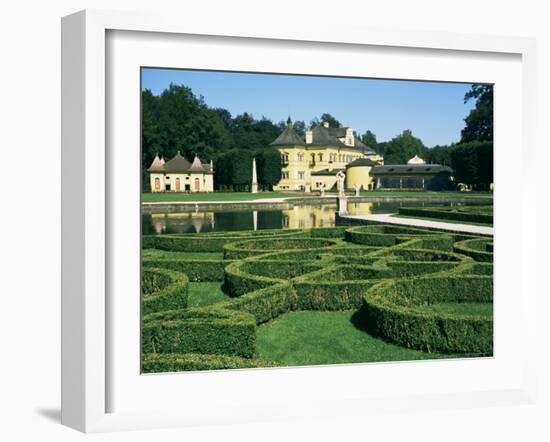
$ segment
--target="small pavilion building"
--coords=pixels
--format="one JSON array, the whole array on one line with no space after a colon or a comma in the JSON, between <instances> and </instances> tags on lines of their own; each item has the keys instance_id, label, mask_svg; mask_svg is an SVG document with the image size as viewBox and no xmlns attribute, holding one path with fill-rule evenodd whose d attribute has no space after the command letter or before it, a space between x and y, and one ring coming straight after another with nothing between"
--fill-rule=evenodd
<instances>
[{"instance_id":1,"label":"small pavilion building","mask_svg":"<svg viewBox=\"0 0 550 442\"><path fill-rule=\"evenodd\" d=\"M424 160L416 156L408 160L407 164L391 165L382 165L373 167L371 171L375 184L375 188L380 190L389 189L428 190L438 191L448 188L453 170L448 166L437 164L426 164Z\"/></svg>"},{"instance_id":2,"label":"small pavilion building","mask_svg":"<svg viewBox=\"0 0 550 442\"><path fill-rule=\"evenodd\" d=\"M212 162L203 164L197 155L191 163L185 158L179 152L170 160L165 162L163 158L157 154L154 159L151 165L147 170L150 176L150 184L152 192L211 192L214 190L213 179L214 171Z\"/></svg>"}]
</instances>

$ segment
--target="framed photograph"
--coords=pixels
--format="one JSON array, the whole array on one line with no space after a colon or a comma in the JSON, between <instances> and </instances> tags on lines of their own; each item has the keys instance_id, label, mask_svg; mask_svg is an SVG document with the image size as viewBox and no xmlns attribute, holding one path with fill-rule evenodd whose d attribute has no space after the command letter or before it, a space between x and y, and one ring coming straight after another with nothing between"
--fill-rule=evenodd
<instances>
[{"instance_id":1,"label":"framed photograph","mask_svg":"<svg viewBox=\"0 0 550 442\"><path fill-rule=\"evenodd\" d=\"M535 392L534 355L535 311L534 269L530 264L536 214L528 183L533 160L534 42L530 39L312 26L267 26L234 27L199 19L184 25L167 17L85 10L63 19L62 238L62 422L85 432L343 415L366 415L375 411L451 408L532 402Z\"/></svg>"}]
</instances>

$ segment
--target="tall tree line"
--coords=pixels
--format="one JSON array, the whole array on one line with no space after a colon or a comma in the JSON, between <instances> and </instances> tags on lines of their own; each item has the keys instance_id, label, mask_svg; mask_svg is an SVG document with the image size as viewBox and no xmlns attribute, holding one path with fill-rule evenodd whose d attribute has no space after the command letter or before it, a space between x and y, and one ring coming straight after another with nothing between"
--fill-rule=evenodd
<instances>
[{"instance_id":1,"label":"tall tree line","mask_svg":"<svg viewBox=\"0 0 550 442\"><path fill-rule=\"evenodd\" d=\"M414 136L410 130L405 130L397 136L386 142L378 142L374 133L368 130L360 136L361 140L383 156L386 164L402 164L415 155L422 157L429 163L447 165L454 169L456 181L471 185L480 190L487 190L493 181L493 85L474 84L464 97L464 103L474 99L475 105L464 120L466 125L461 132L461 138L459 142L448 145L437 145L430 148L426 147L420 139Z\"/></svg>"},{"instance_id":2,"label":"tall tree line","mask_svg":"<svg viewBox=\"0 0 550 442\"><path fill-rule=\"evenodd\" d=\"M169 160L178 150L191 161L197 154L203 162L213 160L215 169L215 185L217 189L230 190L247 190L251 184L252 158L256 158L259 184L265 189L269 189L280 180L281 174L280 156L277 150L268 145L286 128L285 120L275 123L264 117L256 119L248 112L234 116L226 109L209 107L202 97L195 96L189 87L172 84L157 97L149 90L142 91L142 165L144 172L157 153ZM369 130L358 137L366 144L383 156L386 164L404 164L413 156L418 155L430 163L448 165L454 169L457 182L471 184L480 189L486 189L493 180L493 86L476 84L465 94L464 101L475 100L475 105L466 118L459 143L429 148L408 129L388 141L379 142L373 132ZM325 113L309 121L308 128L327 122L333 127L340 127L340 123L332 114ZM293 128L303 137L307 128L304 121L294 121ZM149 180L143 179L146 186Z\"/></svg>"},{"instance_id":3,"label":"tall tree line","mask_svg":"<svg viewBox=\"0 0 550 442\"><path fill-rule=\"evenodd\" d=\"M252 158L256 158L259 182L262 187L269 188L280 180L280 156L277 150L268 146L280 133L282 128L287 127L285 122L274 123L266 118L256 119L247 112L233 117L228 110L221 108L211 108L204 101L203 97L196 97L189 87L172 84L158 96L147 90L142 91L142 167L145 172L156 155L160 154L167 160L174 156L179 150L190 162L197 154L203 162L213 161L215 170L215 184L217 188L234 189L243 189L251 184ZM298 131L305 132L305 122L300 121L293 123ZM143 180L145 186L149 180Z\"/></svg>"}]
</instances>

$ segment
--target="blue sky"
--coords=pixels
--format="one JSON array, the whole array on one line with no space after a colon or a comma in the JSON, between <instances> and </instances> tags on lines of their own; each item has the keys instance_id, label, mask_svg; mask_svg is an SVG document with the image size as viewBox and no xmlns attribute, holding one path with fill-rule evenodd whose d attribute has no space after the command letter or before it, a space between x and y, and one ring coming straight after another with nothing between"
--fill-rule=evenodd
<instances>
[{"instance_id":1,"label":"blue sky","mask_svg":"<svg viewBox=\"0 0 550 442\"><path fill-rule=\"evenodd\" d=\"M350 126L361 134L368 129L376 134L378 141L386 141L399 134L405 129L409 129L429 147L459 141L465 118L475 103L471 101L464 105L464 95L472 85L467 83L447 83L389 80L262 74L235 73L147 68L142 70L142 87L158 95L172 83L189 86L197 96L202 96L209 107L222 107L230 111L233 116L249 111L257 119L264 116L275 122L285 120L290 115L293 120L303 120L307 124L314 118L326 112L331 114L345 126Z\"/></svg>"}]
</instances>

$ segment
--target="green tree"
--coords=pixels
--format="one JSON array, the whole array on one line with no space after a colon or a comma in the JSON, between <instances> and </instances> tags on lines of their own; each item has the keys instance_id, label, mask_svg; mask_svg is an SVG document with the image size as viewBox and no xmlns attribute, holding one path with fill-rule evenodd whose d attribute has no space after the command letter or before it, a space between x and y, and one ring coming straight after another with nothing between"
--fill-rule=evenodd
<instances>
[{"instance_id":1,"label":"green tree","mask_svg":"<svg viewBox=\"0 0 550 442\"><path fill-rule=\"evenodd\" d=\"M426 150L426 156L425 161L431 164L439 164L448 166L452 167L451 153L455 146L454 144L450 145L437 145L433 147Z\"/></svg>"},{"instance_id":2,"label":"green tree","mask_svg":"<svg viewBox=\"0 0 550 442\"><path fill-rule=\"evenodd\" d=\"M334 117L331 114L327 113L323 113L320 118L317 118L317 117L310 121L310 127L314 127L324 123L326 122L329 123L330 128L331 127L337 128L343 125Z\"/></svg>"},{"instance_id":3,"label":"green tree","mask_svg":"<svg viewBox=\"0 0 550 442\"><path fill-rule=\"evenodd\" d=\"M281 156L278 150L274 148L266 148L257 152L256 158L259 183L269 190L281 179Z\"/></svg>"},{"instance_id":4,"label":"green tree","mask_svg":"<svg viewBox=\"0 0 550 442\"><path fill-rule=\"evenodd\" d=\"M389 141L385 147L384 160L385 164L403 164L416 155L423 157L425 153L426 149L423 143L420 139L413 136L411 131L407 129L402 132L401 134Z\"/></svg>"},{"instance_id":5,"label":"green tree","mask_svg":"<svg viewBox=\"0 0 550 442\"><path fill-rule=\"evenodd\" d=\"M252 164L253 156L251 151L246 149L234 149L229 152L230 162L231 182L236 190L240 191L245 190L250 186L252 179Z\"/></svg>"},{"instance_id":6,"label":"green tree","mask_svg":"<svg viewBox=\"0 0 550 442\"><path fill-rule=\"evenodd\" d=\"M464 104L471 100L475 100L475 106L464 120L466 124L461 133L461 143L473 141L493 141L493 85L474 84L469 91L464 96Z\"/></svg>"},{"instance_id":7,"label":"green tree","mask_svg":"<svg viewBox=\"0 0 550 442\"><path fill-rule=\"evenodd\" d=\"M489 141L482 142L478 141L458 144L451 152L452 166L454 170L456 181L471 185L480 190L488 190L490 185L493 181L493 143Z\"/></svg>"},{"instance_id":8,"label":"green tree","mask_svg":"<svg viewBox=\"0 0 550 442\"><path fill-rule=\"evenodd\" d=\"M374 133L369 130L367 130L360 138L362 142L374 150L375 152L380 153L376 136Z\"/></svg>"}]
</instances>

